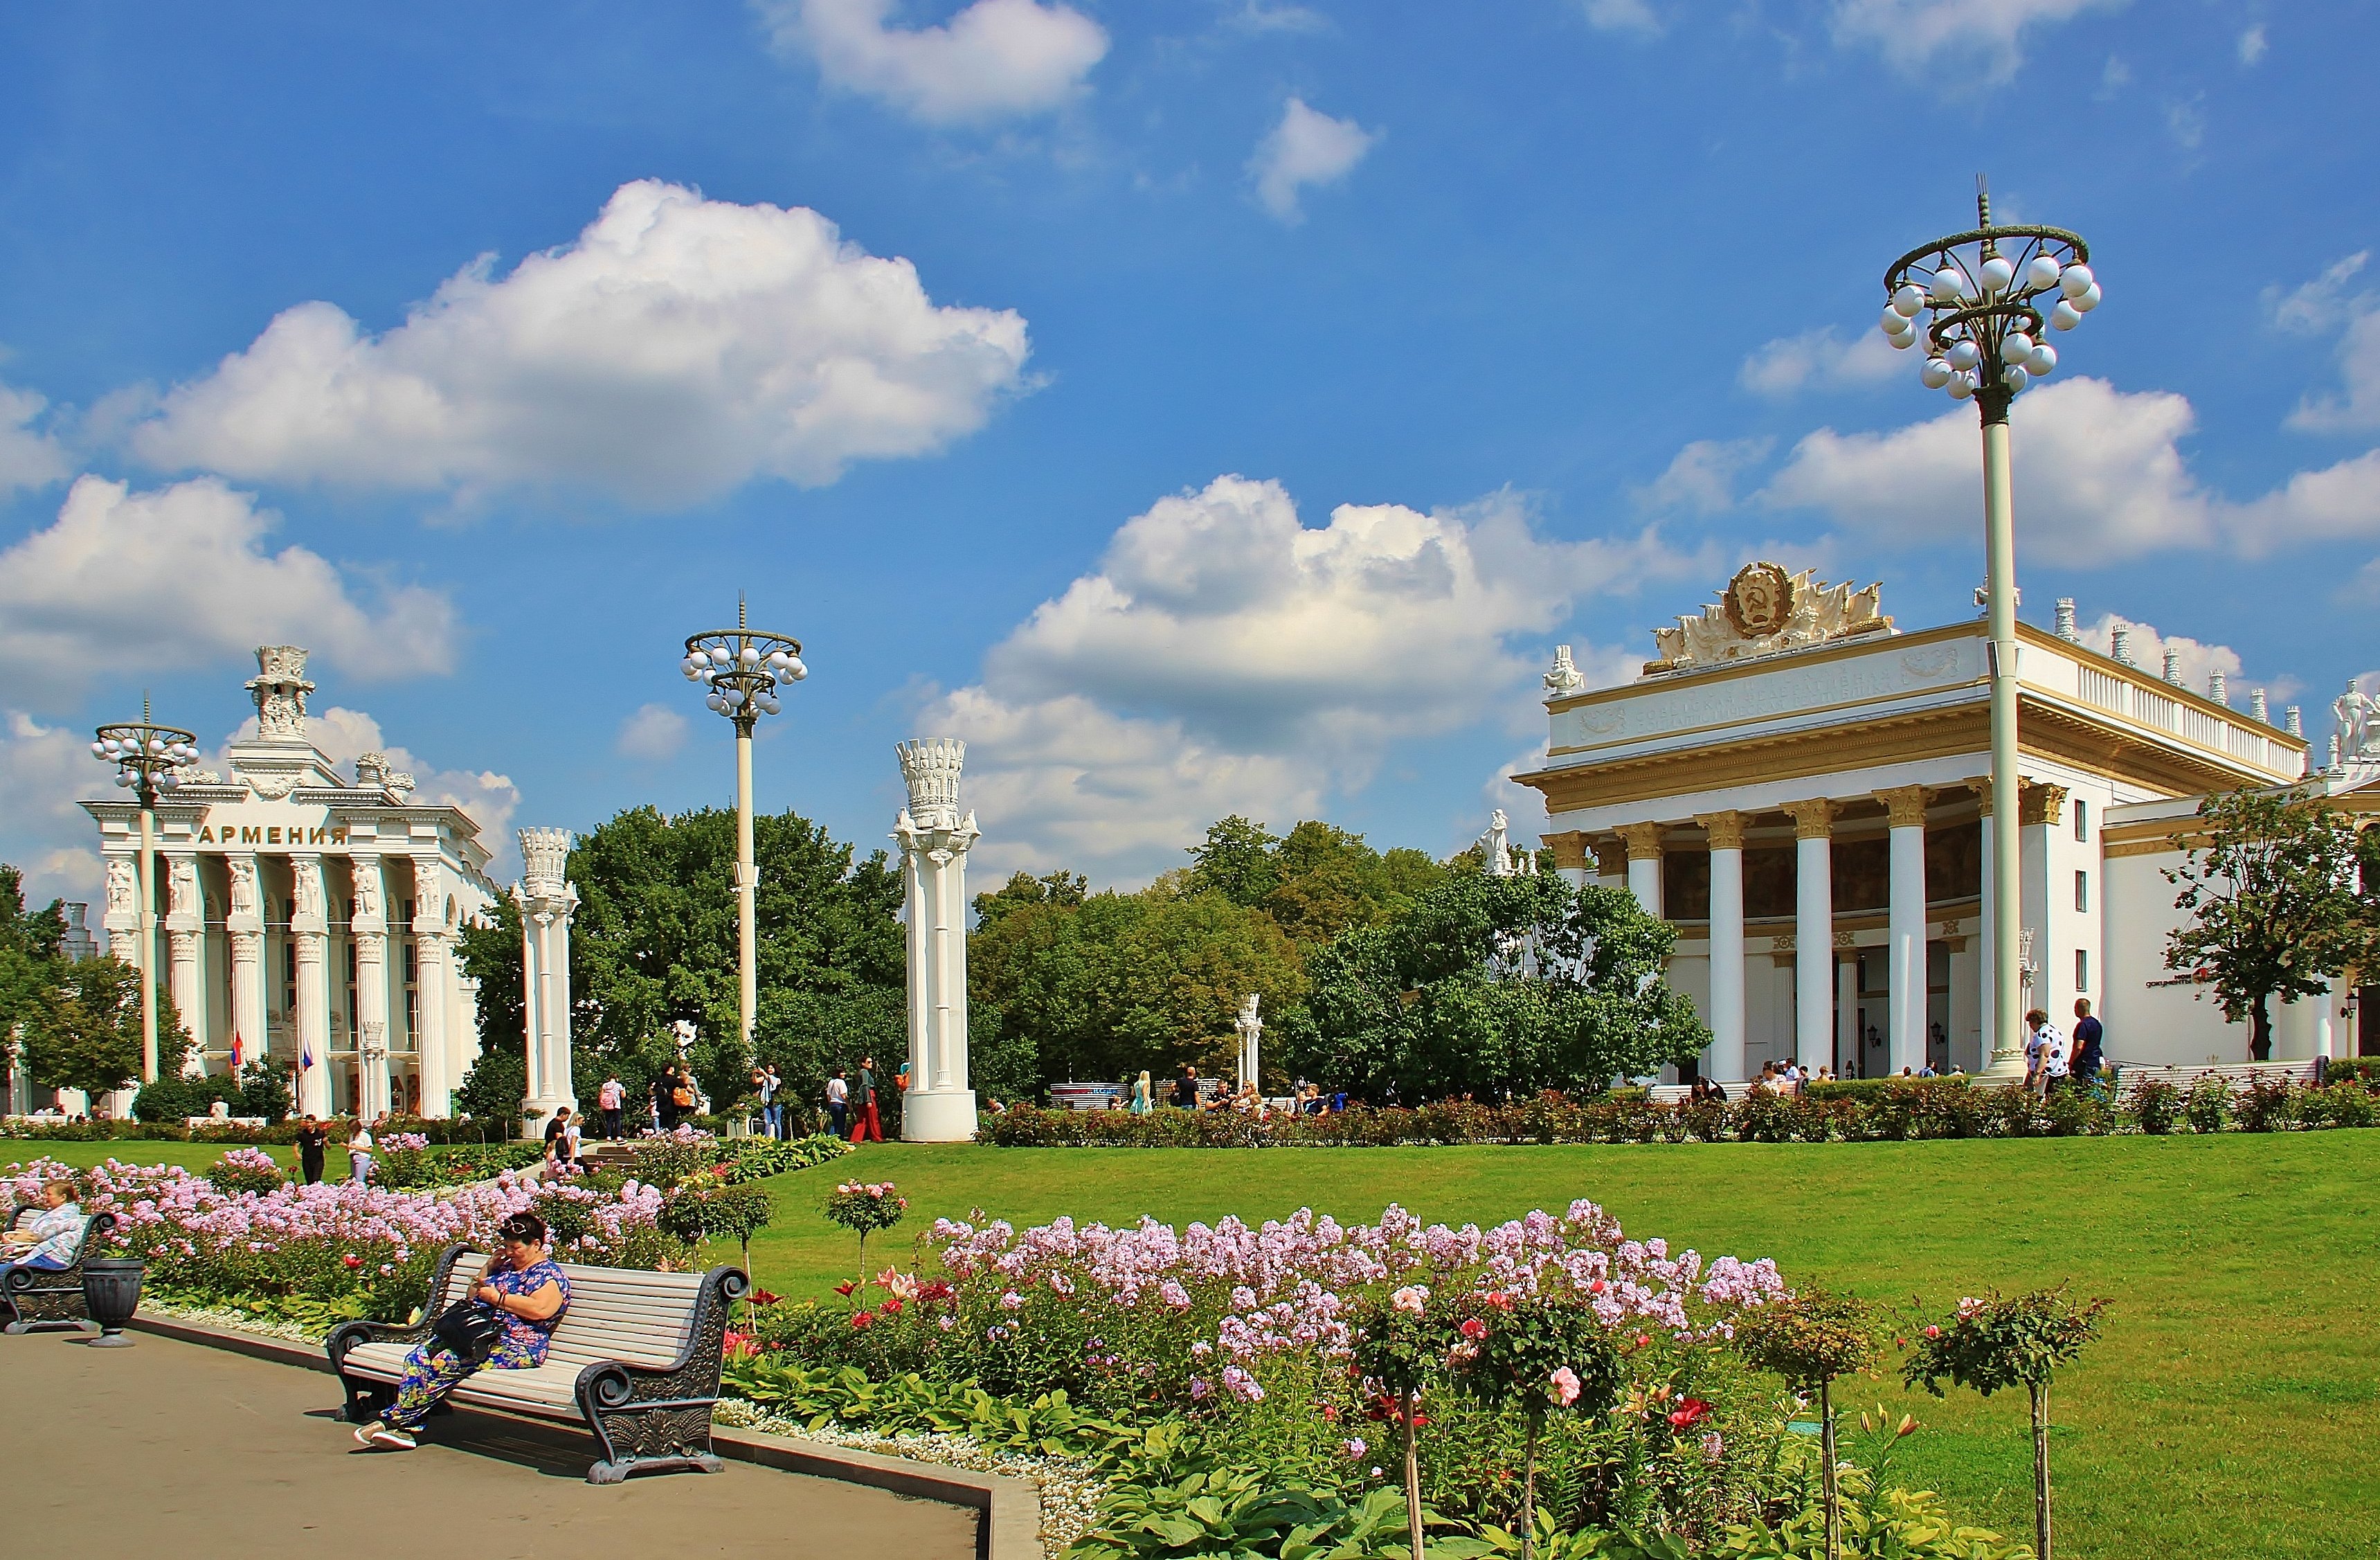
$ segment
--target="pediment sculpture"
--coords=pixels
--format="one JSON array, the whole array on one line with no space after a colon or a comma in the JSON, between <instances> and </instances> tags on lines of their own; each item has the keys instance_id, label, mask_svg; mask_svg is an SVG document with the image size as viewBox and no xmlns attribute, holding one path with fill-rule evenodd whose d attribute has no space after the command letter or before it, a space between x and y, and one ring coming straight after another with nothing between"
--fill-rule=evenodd
<instances>
[{"instance_id":1,"label":"pediment sculpture","mask_svg":"<svg viewBox=\"0 0 2380 1560\"><path fill-rule=\"evenodd\" d=\"M1646 675L1754 658L1866 634L1892 632L1892 618L1880 614L1880 582L1855 591L1848 582L1829 585L1816 580L1815 568L1791 573L1775 562L1759 560L1741 567L1715 603L1705 606L1697 616L1680 616L1675 628L1654 629L1659 658L1645 664Z\"/></svg>"}]
</instances>

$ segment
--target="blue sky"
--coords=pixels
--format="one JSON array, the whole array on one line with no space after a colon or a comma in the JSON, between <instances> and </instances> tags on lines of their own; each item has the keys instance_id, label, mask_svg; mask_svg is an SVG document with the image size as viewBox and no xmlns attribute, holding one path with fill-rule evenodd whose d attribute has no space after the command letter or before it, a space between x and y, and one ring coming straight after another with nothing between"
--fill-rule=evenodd
<instances>
[{"instance_id":1,"label":"blue sky","mask_svg":"<svg viewBox=\"0 0 2380 1560\"><path fill-rule=\"evenodd\" d=\"M729 735L676 675L678 642L750 600L755 622L801 636L814 674L765 731L759 791L865 842L882 838L901 795L892 744L913 734L967 737L980 875L1024 864L1145 882L1216 815L1328 816L1386 844L1459 847L1543 732L1535 676L1560 641L1606 682L1753 555L1872 581L1904 628L1965 616L1982 571L1973 412L1924 389L1873 330L1887 262L1972 218L1973 175L1989 172L1999 215L2082 230L2108 294L2018 411L2017 495L2026 616L2072 594L2089 628L2120 615L2206 670L2304 705L2319 748L2338 688L2380 664L2380 338L2374 6L2064 0L1511 0L1477 6L1194 0L766 0L754 6L19 7L0 23L0 856L30 867L36 894L91 895L88 729L154 692L160 713L218 744L238 725L255 643L310 644L325 747L400 749L424 784L505 828L728 799Z\"/></svg>"}]
</instances>

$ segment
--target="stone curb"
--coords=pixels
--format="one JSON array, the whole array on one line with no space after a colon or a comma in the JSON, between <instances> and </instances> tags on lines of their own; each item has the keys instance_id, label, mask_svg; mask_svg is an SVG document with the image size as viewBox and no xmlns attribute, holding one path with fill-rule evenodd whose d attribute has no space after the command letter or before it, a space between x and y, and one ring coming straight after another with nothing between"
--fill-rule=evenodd
<instances>
[{"instance_id":1,"label":"stone curb","mask_svg":"<svg viewBox=\"0 0 2380 1560\"><path fill-rule=\"evenodd\" d=\"M979 1513L978 1560L1043 1560L1038 1493L1028 1481L880 1455L737 1428L717 1427L712 1443L722 1456L775 1469L836 1480L972 1509ZM330 1361L320 1347L171 1317L137 1314L128 1324L130 1330L328 1374Z\"/></svg>"}]
</instances>

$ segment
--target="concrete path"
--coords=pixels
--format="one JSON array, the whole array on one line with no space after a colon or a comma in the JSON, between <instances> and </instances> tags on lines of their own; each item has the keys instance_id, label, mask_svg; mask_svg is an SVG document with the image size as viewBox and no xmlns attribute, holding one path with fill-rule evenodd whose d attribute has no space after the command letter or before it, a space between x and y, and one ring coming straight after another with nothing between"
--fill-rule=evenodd
<instances>
[{"instance_id":1,"label":"concrete path","mask_svg":"<svg viewBox=\"0 0 2380 1560\"><path fill-rule=\"evenodd\" d=\"M0 1485L7 1489L6 1529L51 1536L48 1547L89 1545L154 1557L237 1554L244 1560L441 1560L462 1554L476 1560L653 1560L657 1556L901 1556L905 1560L974 1560L978 1514L859 1486L732 1462L721 1475L648 1475L613 1487L584 1483L592 1440L569 1430L461 1412L431 1420L419 1451L395 1453L360 1449L336 1414L339 1391L330 1376L151 1335L124 1349L91 1350L66 1334L0 1337Z\"/></svg>"}]
</instances>

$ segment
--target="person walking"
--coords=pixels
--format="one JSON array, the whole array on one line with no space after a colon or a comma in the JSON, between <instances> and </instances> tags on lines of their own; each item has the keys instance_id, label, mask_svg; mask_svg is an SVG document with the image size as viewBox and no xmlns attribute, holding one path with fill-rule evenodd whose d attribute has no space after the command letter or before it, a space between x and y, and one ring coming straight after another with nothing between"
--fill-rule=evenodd
<instances>
[{"instance_id":1,"label":"person walking","mask_svg":"<svg viewBox=\"0 0 2380 1560\"><path fill-rule=\"evenodd\" d=\"M773 1064L764 1064L760 1071L759 1089L766 1134L770 1139L782 1140L785 1138L784 1109L781 1097L783 1083Z\"/></svg>"},{"instance_id":2,"label":"person walking","mask_svg":"<svg viewBox=\"0 0 2380 1560\"><path fill-rule=\"evenodd\" d=\"M2090 999L2078 997L2073 1007L2076 1022L2072 1037L2072 1055L2071 1075L2086 1089L2095 1088L2105 1065L2104 1051L2104 1026L2093 1013Z\"/></svg>"},{"instance_id":3,"label":"person walking","mask_svg":"<svg viewBox=\"0 0 2380 1560\"><path fill-rule=\"evenodd\" d=\"M372 1175L376 1144L373 1132L359 1115L346 1144L350 1154L350 1180L358 1187L369 1186Z\"/></svg>"},{"instance_id":4,"label":"person walking","mask_svg":"<svg viewBox=\"0 0 2380 1560\"><path fill-rule=\"evenodd\" d=\"M658 1129L665 1134L674 1129L677 1123L677 1108L674 1102L677 1072L674 1063L664 1066L655 1085Z\"/></svg>"},{"instance_id":5,"label":"person walking","mask_svg":"<svg viewBox=\"0 0 2380 1560\"><path fill-rule=\"evenodd\" d=\"M599 1108L601 1112L601 1135L606 1140L618 1140L622 1135L622 1119L625 1091L614 1073L608 1076L599 1091Z\"/></svg>"},{"instance_id":6,"label":"person walking","mask_svg":"<svg viewBox=\"0 0 2380 1560\"><path fill-rule=\"evenodd\" d=\"M302 1117L296 1138L297 1156L303 1180L307 1185L318 1184L323 1180L326 1149L332 1133L330 1126L309 1113Z\"/></svg>"},{"instance_id":7,"label":"person walking","mask_svg":"<svg viewBox=\"0 0 2380 1560\"><path fill-rule=\"evenodd\" d=\"M1176 1109L1196 1110L1198 1106L1197 1075L1195 1066L1185 1066L1181 1075L1174 1082L1172 1092L1172 1103Z\"/></svg>"},{"instance_id":8,"label":"person walking","mask_svg":"<svg viewBox=\"0 0 2380 1560\"><path fill-rule=\"evenodd\" d=\"M848 1140L855 1144L864 1141L882 1142L871 1056L863 1056L850 1096L854 1120Z\"/></svg>"},{"instance_id":9,"label":"person walking","mask_svg":"<svg viewBox=\"0 0 2380 1560\"><path fill-rule=\"evenodd\" d=\"M499 1228L501 1249L491 1261L465 1303L486 1308L500 1319L504 1335L482 1362L447 1348L435 1336L409 1351L392 1402L374 1420L354 1431L358 1444L394 1450L416 1449L415 1432L436 1406L478 1370L527 1370L543 1364L551 1334L570 1302L570 1281L547 1253L548 1227L533 1213L511 1214Z\"/></svg>"},{"instance_id":10,"label":"person walking","mask_svg":"<svg viewBox=\"0 0 2380 1560\"><path fill-rule=\"evenodd\" d=\"M1130 1106L1131 1114L1137 1115L1148 1115L1153 1113L1153 1091L1151 1074L1145 1068L1139 1074L1134 1084Z\"/></svg>"},{"instance_id":11,"label":"person walking","mask_svg":"<svg viewBox=\"0 0 2380 1560\"><path fill-rule=\"evenodd\" d=\"M828 1080L825 1089L825 1099L833 1134L839 1138L846 1134L849 1111L849 1086L845 1079L844 1069L838 1067Z\"/></svg>"}]
</instances>

